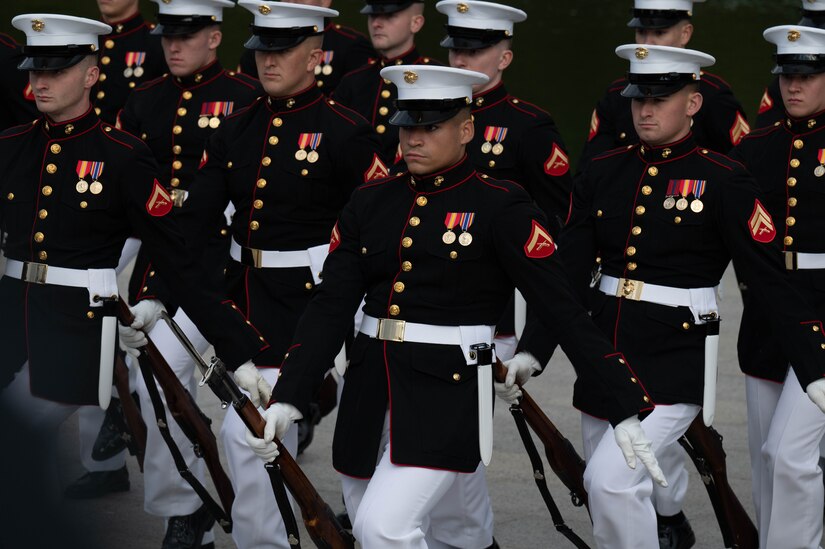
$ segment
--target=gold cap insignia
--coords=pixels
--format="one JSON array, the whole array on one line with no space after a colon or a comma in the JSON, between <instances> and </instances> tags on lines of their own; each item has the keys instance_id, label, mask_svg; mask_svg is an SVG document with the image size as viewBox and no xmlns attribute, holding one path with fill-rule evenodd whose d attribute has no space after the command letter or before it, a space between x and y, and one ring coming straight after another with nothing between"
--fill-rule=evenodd
<instances>
[{"instance_id":1,"label":"gold cap insignia","mask_svg":"<svg viewBox=\"0 0 825 549\"><path fill-rule=\"evenodd\" d=\"M787 36L788 41L794 42L798 40L800 38L801 34L799 31L795 30L789 30Z\"/></svg>"},{"instance_id":2,"label":"gold cap insignia","mask_svg":"<svg viewBox=\"0 0 825 549\"><path fill-rule=\"evenodd\" d=\"M404 79L406 83L410 84L414 84L418 79L418 74L413 71L405 71L404 75Z\"/></svg>"},{"instance_id":3,"label":"gold cap insignia","mask_svg":"<svg viewBox=\"0 0 825 549\"><path fill-rule=\"evenodd\" d=\"M38 19L34 19L31 24L32 30L36 32L40 32L44 29L45 25L43 21Z\"/></svg>"},{"instance_id":4,"label":"gold cap insignia","mask_svg":"<svg viewBox=\"0 0 825 549\"><path fill-rule=\"evenodd\" d=\"M467 13L469 11L469 7L468 5L463 3L459 3L456 7L457 12L463 14L463 13Z\"/></svg>"},{"instance_id":5,"label":"gold cap insignia","mask_svg":"<svg viewBox=\"0 0 825 549\"><path fill-rule=\"evenodd\" d=\"M259 12L263 15L267 15L271 13L271 8L267 5L263 5L263 4L259 6Z\"/></svg>"},{"instance_id":6,"label":"gold cap insignia","mask_svg":"<svg viewBox=\"0 0 825 549\"><path fill-rule=\"evenodd\" d=\"M173 1L171 0L162 0L164 4L165 2L165 4L169 4Z\"/></svg>"},{"instance_id":7,"label":"gold cap insignia","mask_svg":"<svg viewBox=\"0 0 825 549\"><path fill-rule=\"evenodd\" d=\"M640 48L636 48L635 53L636 58L641 60L646 58L649 54L649 50L647 48L639 47Z\"/></svg>"}]
</instances>

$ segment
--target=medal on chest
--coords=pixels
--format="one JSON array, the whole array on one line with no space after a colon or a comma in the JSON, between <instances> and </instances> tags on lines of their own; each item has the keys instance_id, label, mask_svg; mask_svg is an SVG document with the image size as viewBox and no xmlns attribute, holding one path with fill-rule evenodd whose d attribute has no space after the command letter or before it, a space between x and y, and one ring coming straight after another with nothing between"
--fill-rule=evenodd
<instances>
[{"instance_id":1,"label":"medal on chest","mask_svg":"<svg viewBox=\"0 0 825 549\"><path fill-rule=\"evenodd\" d=\"M99 194L103 191L103 186L98 180L102 173L104 166L104 162L100 161L91 161L81 160L77 162L76 171L79 179L76 184L75 188L78 193L82 194L88 191L95 195ZM87 174L91 177L92 182L90 185L86 179Z\"/></svg>"},{"instance_id":2,"label":"medal on chest","mask_svg":"<svg viewBox=\"0 0 825 549\"><path fill-rule=\"evenodd\" d=\"M704 207L701 197L705 190L706 180L677 179L669 181L665 199L663 203L663 207L668 210L675 208L680 211L684 211L689 207L695 213L700 213ZM687 200L690 195L694 197L692 201Z\"/></svg>"},{"instance_id":3,"label":"medal on chest","mask_svg":"<svg viewBox=\"0 0 825 549\"><path fill-rule=\"evenodd\" d=\"M125 59L126 68L124 70L123 74L125 78L131 78L132 76L139 78L145 73L142 65L145 61L146 56L146 52L126 52Z\"/></svg>"},{"instance_id":4,"label":"medal on chest","mask_svg":"<svg viewBox=\"0 0 825 549\"><path fill-rule=\"evenodd\" d=\"M814 170L814 175L819 178L825 175L825 149L819 149L818 152L817 157L819 164Z\"/></svg>"},{"instance_id":5,"label":"medal on chest","mask_svg":"<svg viewBox=\"0 0 825 549\"><path fill-rule=\"evenodd\" d=\"M503 141L506 137L508 132L508 128L503 127L487 126L484 132L484 142L481 146L482 153L487 154L491 152L495 155L501 155L504 151Z\"/></svg>"},{"instance_id":6,"label":"medal on chest","mask_svg":"<svg viewBox=\"0 0 825 549\"><path fill-rule=\"evenodd\" d=\"M323 133L300 133L298 140L298 147L299 147L294 156L296 160L301 161L305 160L310 163L314 163L318 161L320 156L316 149L319 147ZM310 151L306 151L307 147L309 147Z\"/></svg>"},{"instance_id":7,"label":"medal on chest","mask_svg":"<svg viewBox=\"0 0 825 549\"><path fill-rule=\"evenodd\" d=\"M234 102L230 101L219 101L215 102L203 102L200 115L198 122L198 127L203 128L209 127L216 130L221 124L221 114L225 117L229 115L233 112Z\"/></svg>"}]
</instances>

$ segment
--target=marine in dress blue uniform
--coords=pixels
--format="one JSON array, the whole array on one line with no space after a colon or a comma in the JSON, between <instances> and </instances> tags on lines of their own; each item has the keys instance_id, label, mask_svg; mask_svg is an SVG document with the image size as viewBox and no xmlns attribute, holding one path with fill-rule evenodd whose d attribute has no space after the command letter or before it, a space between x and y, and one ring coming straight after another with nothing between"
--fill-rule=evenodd
<instances>
[{"instance_id":1,"label":"marine in dress blue uniform","mask_svg":"<svg viewBox=\"0 0 825 549\"><path fill-rule=\"evenodd\" d=\"M344 492L356 539L365 547L425 547L430 514L459 475L475 472L480 462L480 429L488 419L479 415L479 377L472 344L492 341L494 327L517 283L564 345L576 365L618 385L606 403L615 422L653 406L650 398L635 379L627 362L592 326L586 313L570 292L543 214L520 185L478 173L463 151L474 135L470 116L471 86L487 79L480 73L451 68L408 65L383 69L382 75L399 87L398 113L390 121L400 126L405 161L411 171L360 186L342 212L332 232L329 255L324 267L325 279L301 319L266 416L268 436L283 436L283 425L305 412L329 362L348 333L351 317L365 294L364 318L352 349L333 441L333 466L344 475ZM265 440L250 440L266 456Z\"/></svg>"},{"instance_id":2,"label":"marine in dress blue uniform","mask_svg":"<svg viewBox=\"0 0 825 549\"><path fill-rule=\"evenodd\" d=\"M226 293L239 302L244 315L259 326L274 345L255 361L262 378L274 385L298 319L322 280L322 268L328 247L329 235L339 212L357 184L388 173L380 157L378 137L368 123L356 113L325 97L315 81L314 66L320 62L324 18L338 15L334 10L288 3L244 0L239 4L254 14L253 35L244 46L254 50L265 94L247 108L229 116L209 140L186 206L180 212L188 227L209 227L231 201L236 209L230 229L231 246L225 281ZM266 473L244 440L245 427L234 411L229 411L220 431L236 496L233 511L233 539L240 548L289 547ZM191 237L196 249L202 247L206 231L194 229ZM292 453L297 449L297 429L293 429L286 444Z\"/></svg>"},{"instance_id":3,"label":"marine in dress blue uniform","mask_svg":"<svg viewBox=\"0 0 825 549\"><path fill-rule=\"evenodd\" d=\"M781 333L772 328L770 309L754 295L745 301L738 343L740 367L747 376L748 430L754 497L761 547L815 547L822 536L823 492L819 445L825 431L825 416L804 394L812 395L811 385L823 384L821 377L805 372L788 352ZM821 189L825 168L825 102L822 98L825 87L825 30L798 25L767 28L763 36L777 47L775 74L779 74L784 110L784 118L744 139L733 153L754 175L765 198L764 206L774 219L780 220L775 253L787 271L790 282L820 317L825 313L825 293L822 286L825 258L821 210L825 202Z\"/></svg>"},{"instance_id":4,"label":"marine in dress blue uniform","mask_svg":"<svg viewBox=\"0 0 825 549\"><path fill-rule=\"evenodd\" d=\"M700 91L704 98L702 109L694 118L693 132L696 142L705 147L718 152L726 153L746 135L750 130L744 110L727 83L717 75L703 71L700 80ZM634 127L630 111L630 101L620 93L628 84L627 78L620 78L611 83L593 111L588 135L577 169L581 172L593 157L614 148L637 143L639 138ZM635 0L633 16L627 25L637 31L636 41L640 43L686 47L693 31L691 20L693 4L705 0ZM656 31L666 31L664 38L655 36Z\"/></svg>"},{"instance_id":5,"label":"marine in dress blue uniform","mask_svg":"<svg viewBox=\"0 0 825 549\"><path fill-rule=\"evenodd\" d=\"M641 424L650 435L657 455L668 453L698 413L703 401L706 338L718 317L715 290L731 258L746 281L763 296L783 342L808 380L820 375L825 367L821 322L788 283L776 249L777 227L762 201L755 182L739 163L697 144L690 131L690 116L701 108L698 82L700 67L713 63L713 57L693 50L630 43L617 49L619 56L630 60L629 84L623 94L633 99L633 117L643 141L594 158L575 185L571 219L560 237L560 254L581 297L589 297L591 282L600 291L591 303L593 320L625 355L654 401L660 405ZM582 411L582 427L587 465L585 477L597 546L655 548L660 546L649 480L616 477L621 458L602 437L608 429L602 405L607 394L580 373L574 389L574 405ZM532 352L541 345L542 337L523 343ZM598 258L600 273L592 282L590 273ZM683 478L668 478L669 483L683 483ZM694 542L683 537L679 543Z\"/></svg>"}]
</instances>

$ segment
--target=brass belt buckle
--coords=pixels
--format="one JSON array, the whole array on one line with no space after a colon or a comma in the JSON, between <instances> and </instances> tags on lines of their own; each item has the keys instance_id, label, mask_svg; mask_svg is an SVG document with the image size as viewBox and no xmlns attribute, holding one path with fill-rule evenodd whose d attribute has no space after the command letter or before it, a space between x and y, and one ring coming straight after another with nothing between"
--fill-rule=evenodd
<instances>
[{"instance_id":1,"label":"brass belt buckle","mask_svg":"<svg viewBox=\"0 0 825 549\"><path fill-rule=\"evenodd\" d=\"M378 331L377 338L381 340L388 341L403 342L404 340L405 327L406 321L390 319L378 319Z\"/></svg>"},{"instance_id":2,"label":"brass belt buckle","mask_svg":"<svg viewBox=\"0 0 825 549\"><path fill-rule=\"evenodd\" d=\"M785 266L786 270L792 271L797 270L798 266L797 256L797 252L793 251L783 251L784 258L785 262Z\"/></svg>"},{"instance_id":3,"label":"brass belt buckle","mask_svg":"<svg viewBox=\"0 0 825 549\"><path fill-rule=\"evenodd\" d=\"M22 280L29 283L44 284L46 283L48 265L39 263L29 262L23 262L21 277Z\"/></svg>"},{"instance_id":4,"label":"brass belt buckle","mask_svg":"<svg viewBox=\"0 0 825 549\"><path fill-rule=\"evenodd\" d=\"M641 296L644 283L641 281L623 278L619 278L616 296L625 298L630 300L639 301L641 300Z\"/></svg>"},{"instance_id":5,"label":"brass belt buckle","mask_svg":"<svg viewBox=\"0 0 825 549\"><path fill-rule=\"evenodd\" d=\"M263 250L249 248L251 258L255 268L262 268Z\"/></svg>"}]
</instances>

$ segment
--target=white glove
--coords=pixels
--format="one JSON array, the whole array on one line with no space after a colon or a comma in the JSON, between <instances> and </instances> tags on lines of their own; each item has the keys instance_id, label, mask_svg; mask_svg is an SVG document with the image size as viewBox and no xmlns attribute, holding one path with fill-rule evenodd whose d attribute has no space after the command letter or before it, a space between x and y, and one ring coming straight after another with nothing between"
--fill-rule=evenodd
<instances>
[{"instance_id":1,"label":"white glove","mask_svg":"<svg viewBox=\"0 0 825 549\"><path fill-rule=\"evenodd\" d=\"M810 383L806 388L806 392L810 400L819 407L819 409L825 413L825 379L820 379Z\"/></svg>"},{"instance_id":2,"label":"white glove","mask_svg":"<svg viewBox=\"0 0 825 549\"><path fill-rule=\"evenodd\" d=\"M628 466L634 470L636 466L636 458L639 458L655 482L664 487L669 486L666 479L651 448L651 442L644 432L637 416L632 416L619 423L614 429L615 439L623 454Z\"/></svg>"},{"instance_id":3,"label":"white glove","mask_svg":"<svg viewBox=\"0 0 825 549\"><path fill-rule=\"evenodd\" d=\"M514 385L507 387L505 383L494 382L494 388L497 396L508 404L516 404L521 397L522 393L518 385Z\"/></svg>"},{"instance_id":4,"label":"white glove","mask_svg":"<svg viewBox=\"0 0 825 549\"><path fill-rule=\"evenodd\" d=\"M239 387L247 391L253 404L257 407L268 404L272 393L272 388L268 382L263 378L257 368L251 361L247 361L234 371L234 378Z\"/></svg>"},{"instance_id":5,"label":"white glove","mask_svg":"<svg viewBox=\"0 0 825 549\"><path fill-rule=\"evenodd\" d=\"M255 454L262 459L265 463L273 461L279 454L274 438L282 439L285 435L293 422L300 420L303 416L294 406L284 403L275 403L266 410L263 414L266 424L263 438L258 438L248 429L245 434L247 442Z\"/></svg>"},{"instance_id":6,"label":"white glove","mask_svg":"<svg viewBox=\"0 0 825 549\"><path fill-rule=\"evenodd\" d=\"M150 332L154 326L161 313L165 308L159 300L152 299L148 299L138 302L135 306L128 308L135 319L129 327L118 323L119 339L119 345L121 349L133 357L137 358L140 353L139 349L146 346L149 342L145 335Z\"/></svg>"},{"instance_id":7,"label":"white glove","mask_svg":"<svg viewBox=\"0 0 825 549\"><path fill-rule=\"evenodd\" d=\"M511 359L502 363L507 368L507 374L505 378L504 386L509 389L516 385L521 386L527 382L534 373L541 370L541 366L533 355L526 351L522 351L517 354Z\"/></svg>"}]
</instances>

